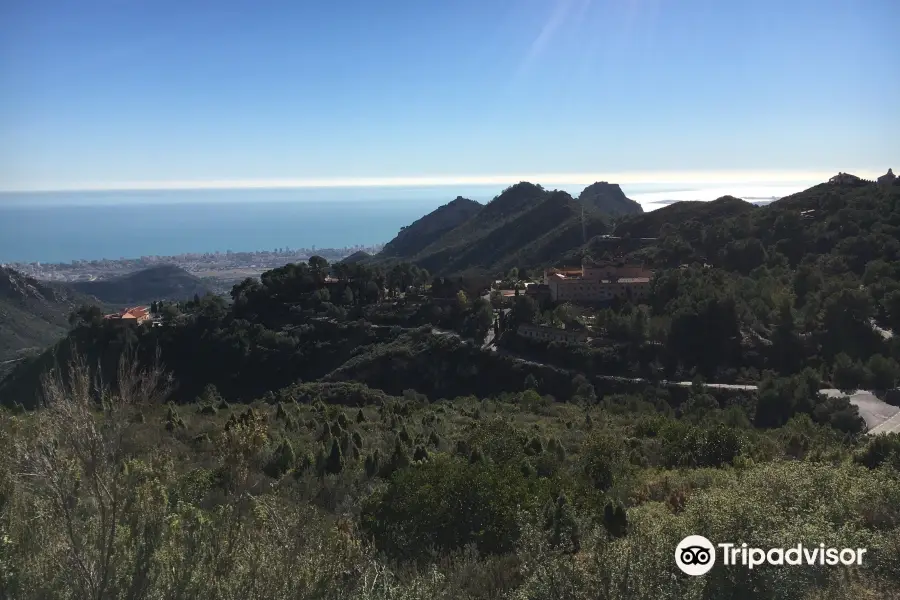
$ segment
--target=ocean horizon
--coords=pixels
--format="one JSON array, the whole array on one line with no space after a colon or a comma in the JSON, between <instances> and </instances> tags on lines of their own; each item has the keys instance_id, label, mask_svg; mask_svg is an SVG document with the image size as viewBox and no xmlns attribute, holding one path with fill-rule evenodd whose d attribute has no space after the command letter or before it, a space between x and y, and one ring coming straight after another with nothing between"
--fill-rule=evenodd
<instances>
[{"instance_id":1,"label":"ocean horizon","mask_svg":"<svg viewBox=\"0 0 900 600\"><path fill-rule=\"evenodd\" d=\"M462 186L458 188L377 188L182 190L0 193L0 263L65 263L77 260L92 260L168 256L190 253L256 251L283 248L342 248L386 243L407 225L460 195L483 203L489 201L503 190L495 186ZM649 212L675 201L690 200L708 201L728 194L751 201L772 200L813 186L814 182L794 185L779 185L687 186L679 188L649 184L621 187L625 193ZM584 185L550 186L577 195Z\"/></svg>"}]
</instances>

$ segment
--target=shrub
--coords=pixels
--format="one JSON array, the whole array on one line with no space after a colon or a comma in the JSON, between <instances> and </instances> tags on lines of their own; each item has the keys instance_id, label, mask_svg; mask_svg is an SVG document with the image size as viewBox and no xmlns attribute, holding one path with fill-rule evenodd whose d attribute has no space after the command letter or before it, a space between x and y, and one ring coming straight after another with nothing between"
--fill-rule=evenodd
<instances>
[{"instance_id":1,"label":"shrub","mask_svg":"<svg viewBox=\"0 0 900 600\"><path fill-rule=\"evenodd\" d=\"M695 426L673 421L660 432L663 452L667 467L719 467L733 462L743 449L743 436L737 429L720 424L711 427Z\"/></svg>"},{"instance_id":2,"label":"shrub","mask_svg":"<svg viewBox=\"0 0 900 600\"><path fill-rule=\"evenodd\" d=\"M854 457L856 462L872 469L876 468L884 464L889 465L900 471L900 433L888 433L874 436L865 447L865 448Z\"/></svg>"},{"instance_id":3,"label":"shrub","mask_svg":"<svg viewBox=\"0 0 900 600\"><path fill-rule=\"evenodd\" d=\"M608 435L596 434L586 441L582 449L582 468L591 485L599 491L605 491L612 487L614 480L624 469L624 447L620 439Z\"/></svg>"},{"instance_id":4,"label":"shrub","mask_svg":"<svg viewBox=\"0 0 900 600\"><path fill-rule=\"evenodd\" d=\"M438 456L432 460L397 472L386 489L370 497L364 505L361 521L364 530L373 536L379 549L397 559L422 559L427 555L421 550L431 547L444 551L459 549L473 543L481 553L503 553L513 550L519 535L519 509L533 510L545 495L535 479L526 479L517 468L478 463L473 464L447 456Z\"/></svg>"}]
</instances>

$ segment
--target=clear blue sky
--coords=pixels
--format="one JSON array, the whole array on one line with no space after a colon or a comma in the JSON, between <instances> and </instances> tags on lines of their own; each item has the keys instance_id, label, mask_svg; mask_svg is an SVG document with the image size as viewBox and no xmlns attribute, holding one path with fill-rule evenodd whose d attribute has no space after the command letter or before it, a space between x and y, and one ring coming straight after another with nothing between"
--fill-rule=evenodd
<instances>
[{"instance_id":1,"label":"clear blue sky","mask_svg":"<svg viewBox=\"0 0 900 600\"><path fill-rule=\"evenodd\" d=\"M234 0L0 0L0 189L63 187L121 182L490 175L494 174L648 171L887 169L900 166L897 130L900 102L900 2L893 0L403 0L238 1Z\"/></svg>"}]
</instances>

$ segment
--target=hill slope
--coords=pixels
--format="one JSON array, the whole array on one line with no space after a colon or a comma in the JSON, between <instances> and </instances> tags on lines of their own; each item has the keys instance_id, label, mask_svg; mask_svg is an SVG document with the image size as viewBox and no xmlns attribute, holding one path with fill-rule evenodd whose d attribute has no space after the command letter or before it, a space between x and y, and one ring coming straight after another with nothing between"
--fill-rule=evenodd
<instances>
[{"instance_id":1,"label":"hill slope","mask_svg":"<svg viewBox=\"0 0 900 600\"><path fill-rule=\"evenodd\" d=\"M385 256L407 257L414 255L449 231L476 215L484 207L477 202L458 196L456 199L440 207L409 225L403 228L395 238L385 245L382 252Z\"/></svg>"},{"instance_id":2,"label":"hill slope","mask_svg":"<svg viewBox=\"0 0 900 600\"><path fill-rule=\"evenodd\" d=\"M343 264L353 264L365 261L371 258L372 255L364 251L357 251L341 260L339 262Z\"/></svg>"},{"instance_id":3,"label":"hill slope","mask_svg":"<svg viewBox=\"0 0 900 600\"><path fill-rule=\"evenodd\" d=\"M707 222L713 220L733 217L750 212L758 208L753 204L731 196L725 196L716 200L707 202L701 201L681 201L653 211L627 218L616 226L615 235L646 238L653 237L658 237L664 225L678 226L692 220Z\"/></svg>"},{"instance_id":4,"label":"hill slope","mask_svg":"<svg viewBox=\"0 0 900 600\"><path fill-rule=\"evenodd\" d=\"M417 253L401 256L436 274L452 274L475 270L492 271L505 270L513 266L549 263L583 242L582 221L582 206L565 192L544 190L541 186L523 182L508 188L469 219L431 242ZM608 228L605 218L592 209L584 214L585 232L588 237L606 233Z\"/></svg>"},{"instance_id":5,"label":"hill slope","mask_svg":"<svg viewBox=\"0 0 900 600\"><path fill-rule=\"evenodd\" d=\"M68 328L68 316L72 310L83 304L90 303L97 303L96 299L84 296L68 286L56 283L40 282L8 268L0 267L0 362L12 359L18 352L29 349L44 348L66 335Z\"/></svg>"},{"instance_id":6,"label":"hill slope","mask_svg":"<svg viewBox=\"0 0 900 600\"><path fill-rule=\"evenodd\" d=\"M72 287L83 293L92 295L106 303L119 305L148 303L157 300L185 300L197 295L204 295L210 290L201 280L179 267L172 265L161 265L107 280L73 283Z\"/></svg>"},{"instance_id":7,"label":"hill slope","mask_svg":"<svg viewBox=\"0 0 900 600\"><path fill-rule=\"evenodd\" d=\"M578 197L578 201L584 204L586 210L591 210L601 213L612 215L625 215L640 214L644 212L640 204L626 197L619 185L605 182L597 182L585 188Z\"/></svg>"}]
</instances>

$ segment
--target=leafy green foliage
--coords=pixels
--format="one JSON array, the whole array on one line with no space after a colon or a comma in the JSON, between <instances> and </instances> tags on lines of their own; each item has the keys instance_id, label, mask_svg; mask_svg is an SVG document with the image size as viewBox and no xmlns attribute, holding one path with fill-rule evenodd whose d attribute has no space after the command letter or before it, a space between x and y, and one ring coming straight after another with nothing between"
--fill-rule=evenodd
<instances>
[{"instance_id":1,"label":"leafy green foliage","mask_svg":"<svg viewBox=\"0 0 900 600\"><path fill-rule=\"evenodd\" d=\"M375 536L380 548L391 556L412 559L423 558L420 549L432 547L444 551L462 548L473 543L481 553L498 553L510 551L518 539L518 512L521 507L533 506L543 499L535 480L527 480L517 469L484 463L468 463L455 458L439 457L398 472L392 479L387 489L369 499L364 508L362 524L366 531Z\"/></svg>"}]
</instances>

